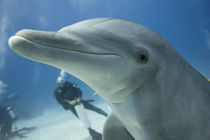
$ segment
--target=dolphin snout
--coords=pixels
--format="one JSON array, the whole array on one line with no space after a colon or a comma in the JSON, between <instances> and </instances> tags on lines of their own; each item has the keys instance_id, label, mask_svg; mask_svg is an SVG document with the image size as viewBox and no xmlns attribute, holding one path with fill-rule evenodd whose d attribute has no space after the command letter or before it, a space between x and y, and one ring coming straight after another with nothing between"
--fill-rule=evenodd
<instances>
[{"instance_id":1,"label":"dolphin snout","mask_svg":"<svg viewBox=\"0 0 210 140\"><path fill-rule=\"evenodd\" d=\"M17 43L18 40L16 36L13 36L9 38L8 43L11 48L14 48L18 42Z\"/></svg>"},{"instance_id":2,"label":"dolphin snout","mask_svg":"<svg viewBox=\"0 0 210 140\"><path fill-rule=\"evenodd\" d=\"M32 33L32 32L36 32L34 30L28 29L24 29L19 31L14 35L19 36L26 37Z\"/></svg>"},{"instance_id":3,"label":"dolphin snout","mask_svg":"<svg viewBox=\"0 0 210 140\"><path fill-rule=\"evenodd\" d=\"M27 29L23 29L25 30L21 30L15 34L15 36L19 36L24 38L35 43L41 44L44 45L48 45L50 42L50 45L52 41L52 44L55 37L53 36L55 36L55 32L43 31L33 30Z\"/></svg>"}]
</instances>

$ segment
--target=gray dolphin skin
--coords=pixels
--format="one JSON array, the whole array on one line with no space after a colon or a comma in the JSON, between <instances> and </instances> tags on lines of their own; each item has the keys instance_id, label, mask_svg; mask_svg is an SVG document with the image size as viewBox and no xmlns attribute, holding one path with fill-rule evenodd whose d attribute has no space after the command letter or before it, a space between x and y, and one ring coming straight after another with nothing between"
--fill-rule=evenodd
<instances>
[{"instance_id":1,"label":"gray dolphin skin","mask_svg":"<svg viewBox=\"0 0 210 140\"><path fill-rule=\"evenodd\" d=\"M53 66L68 72L85 82L110 104L112 111L105 123L103 134L103 140L200 140L210 140L210 85L207 79L205 78L183 59L168 42L155 32L142 25L125 20L109 18L97 18L83 21L63 28L56 32L51 32L25 29L18 32L8 40L10 47L18 54L29 59Z\"/></svg>"}]
</instances>

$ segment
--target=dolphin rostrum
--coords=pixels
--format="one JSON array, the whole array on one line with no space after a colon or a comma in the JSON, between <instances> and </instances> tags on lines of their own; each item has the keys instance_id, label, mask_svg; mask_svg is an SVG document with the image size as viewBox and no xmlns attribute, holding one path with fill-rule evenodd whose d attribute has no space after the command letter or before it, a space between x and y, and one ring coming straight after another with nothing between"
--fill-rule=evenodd
<instances>
[{"instance_id":1,"label":"dolphin rostrum","mask_svg":"<svg viewBox=\"0 0 210 140\"><path fill-rule=\"evenodd\" d=\"M128 21L110 18L97 18L80 22L63 28L57 32L52 32L32 30L21 30L9 39L9 46L18 54L29 59L50 65L64 70L79 78L90 86L102 97L108 102L112 110L104 126L103 137L104 140L197 140L210 140L210 85L206 79L190 65L172 48L170 44L159 35L153 31L142 25Z\"/></svg>"}]
</instances>

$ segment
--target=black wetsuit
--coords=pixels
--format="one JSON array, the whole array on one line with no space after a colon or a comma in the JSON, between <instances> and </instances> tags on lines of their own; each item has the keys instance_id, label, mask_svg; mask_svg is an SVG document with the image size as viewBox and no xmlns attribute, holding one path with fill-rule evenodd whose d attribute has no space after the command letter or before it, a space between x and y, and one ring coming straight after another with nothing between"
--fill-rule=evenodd
<instances>
[{"instance_id":1,"label":"black wetsuit","mask_svg":"<svg viewBox=\"0 0 210 140\"><path fill-rule=\"evenodd\" d=\"M82 92L78 87L76 84L72 83L66 81L66 82L61 85L63 86L59 86L55 89L54 94L55 97L59 104L61 104L65 110L71 110L72 113L77 117L78 117L77 113L74 107L74 105L72 105L66 102L66 100L70 100L69 101L73 100L77 98L81 98L82 97ZM86 109L88 109L96 112L105 116L107 116L107 113L102 110L101 109L96 107L89 103L95 100L83 100L81 99L81 101Z\"/></svg>"},{"instance_id":2,"label":"black wetsuit","mask_svg":"<svg viewBox=\"0 0 210 140\"><path fill-rule=\"evenodd\" d=\"M0 106L0 139L4 137L9 135L12 131L12 118L11 118L9 113L7 109L5 108L7 107Z\"/></svg>"}]
</instances>

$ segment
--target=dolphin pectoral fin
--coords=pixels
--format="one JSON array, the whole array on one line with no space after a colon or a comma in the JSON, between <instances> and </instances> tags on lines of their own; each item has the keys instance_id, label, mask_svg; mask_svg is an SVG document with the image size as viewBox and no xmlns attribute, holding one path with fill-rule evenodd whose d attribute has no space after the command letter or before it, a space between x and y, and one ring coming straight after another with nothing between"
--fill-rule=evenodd
<instances>
[{"instance_id":1,"label":"dolphin pectoral fin","mask_svg":"<svg viewBox=\"0 0 210 140\"><path fill-rule=\"evenodd\" d=\"M110 115L106 121L103 131L103 140L134 140L134 139L131 135L118 119L113 113L111 114Z\"/></svg>"}]
</instances>

